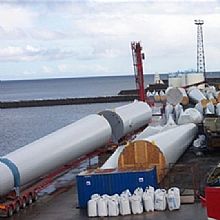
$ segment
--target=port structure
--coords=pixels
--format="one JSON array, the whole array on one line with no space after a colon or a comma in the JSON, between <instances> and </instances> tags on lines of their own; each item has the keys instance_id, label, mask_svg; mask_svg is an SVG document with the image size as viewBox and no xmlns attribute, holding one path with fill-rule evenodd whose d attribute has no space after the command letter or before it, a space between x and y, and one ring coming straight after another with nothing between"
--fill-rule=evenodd
<instances>
[{"instance_id":1,"label":"port structure","mask_svg":"<svg viewBox=\"0 0 220 220\"><path fill-rule=\"evenodd\" d=\"M204 21L202 20L195 20L195 24L197 25L197 72L199 73L203 73L204 75L205 80L206 78L205 61L204 47L203 40L203 33L202 26L204 23Z\"/></svg>"},{"instance_id":2,"label":"port structure","mask_svg":"<svg viewBox=\"0 0 220 220\"><path fill-rule=\"evenodd\" d=\"M135 76L136 87L138 91L138 96L140 101L146 101L146 97L145 93L144 82L143 65L142 60L144 59L144 55L142 52L142 48L140 44L140 42L131 42L132 55L133 59L134 72Z\"/></svg>"}]
</instances>

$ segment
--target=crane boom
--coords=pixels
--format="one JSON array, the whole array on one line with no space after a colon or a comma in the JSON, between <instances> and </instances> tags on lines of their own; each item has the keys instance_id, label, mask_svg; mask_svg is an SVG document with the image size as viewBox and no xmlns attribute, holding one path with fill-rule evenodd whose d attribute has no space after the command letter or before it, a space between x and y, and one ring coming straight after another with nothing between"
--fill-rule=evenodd
<instances>
[{"instance_id":1,"label":"crane boom","mask_svg":"<svg viewBox=\"0 0 220 220\"><path fill-rule=\"evenodd\" d=\"M140 42L131 42L132 55L133 59L134 71L135 77L136 87L138 91L139 100L141 101L145 101L146 100L144 84L144 79L143 68L142 59L144 59L144 54L141 53L142 48L140 44Z\"/></svg>"}]
</instances>

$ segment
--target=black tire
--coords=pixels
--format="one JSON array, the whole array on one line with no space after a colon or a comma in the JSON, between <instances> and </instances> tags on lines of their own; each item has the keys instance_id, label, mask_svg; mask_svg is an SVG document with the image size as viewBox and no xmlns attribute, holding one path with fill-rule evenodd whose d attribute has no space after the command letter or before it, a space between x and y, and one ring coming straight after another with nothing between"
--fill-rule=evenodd
<instances>
[{"instance_id":1,"label":"black tire","mask_svg":"<svg viewBox=\"0 0 220 220\"><path fill-rule=\"evenodd\" d=\"M33 198L32 198L34 202L38 200L38 195L39 194L35 193L34 194Z\"/></svg>"},{"instance_id":2,"label":"black tire","mask_svg":"<svg viewBox=\"0 0 220 220\"><path fill-rule=\"evenodd\" d=\"M28 205L31 205L33 202L32 195L30 194L28 198Z\"/></svg>"},{"instance_id":3,"label":"black tire","mask_svg":"<svg viewBox=\"0 0 220 220\"><path fill-rule=\"evenodd\" d=\"M21 208L24 209L26 208L26 199L24 197L21 205Z\"/></svg>"},{"instance_id":4,"label":"black tire","mask_svg":"<svg viewBox=\"0 0 220 220\"><path fill-rule=\"evenodd\" d=\"M15 213L19 213L20 209L20 205L18 201L15 206Z\"/></svg>"},{"instance_id":5,"label":"black tire","mask_svg":"<svg viewBox=\"0 0 220 220\"><path fill-rule=\"evenodd\" d=\"M8 209L7 217L8 216L9 217L13 216L13 207L10 206Z\"/></svg>"}]
</instances>

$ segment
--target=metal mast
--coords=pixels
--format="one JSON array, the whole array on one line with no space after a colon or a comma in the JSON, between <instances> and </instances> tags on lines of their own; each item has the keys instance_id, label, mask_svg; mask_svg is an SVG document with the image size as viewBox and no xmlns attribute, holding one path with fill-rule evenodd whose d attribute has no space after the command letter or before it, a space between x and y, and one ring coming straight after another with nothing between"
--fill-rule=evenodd
<instances>
[{"instance_id":1,"label":"metal mast","mask_svg":"<svg viewBox=\"0 0 220 220\"><path fill-rule=\"evenodd\" d=\"M134 71L135 75L136 87L138 91L139 99L141 101L145 101L146 99L145 93L144 82L143 68L142 59L144 59L144 54L141 53L142 47L140 46L140 42L131 42L132 55L133 59Z\"/></svg>"},{"instance_id":2,"label":"metal mast","mask_svg":"<svg viewBox=\"0 0 220 220\"><path fill-rule=\"evenodd\" d=\"M197 25L197 71L198 73L202 73L204 74L204 78L206 79L205 62L204 46L203 43L203 33L202 26L204 23L204 21L202 20L195 20L195 24Z\"/></svg>"}]
</instances>

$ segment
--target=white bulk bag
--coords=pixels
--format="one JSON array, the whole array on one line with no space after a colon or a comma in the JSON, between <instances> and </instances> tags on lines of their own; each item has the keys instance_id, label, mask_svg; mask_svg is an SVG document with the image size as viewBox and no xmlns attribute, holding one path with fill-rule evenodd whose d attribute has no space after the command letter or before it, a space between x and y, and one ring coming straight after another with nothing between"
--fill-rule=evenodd
<instances>
[{"instance_id":1,"label":"white bulk bag","mask_svg":"<svg viewBox=\"0 0 220 220\"><path fill-rule=\"evenodd\" d=\"M129 197L125 194L123 195L119 198L119 210L121 215L127 215L131 214L130 204L129 201Z\"/></svg>"},{"instance_id":2,"label":"white bulk bag","mask_svg":"<svg viewBox=\"0 0 220 220\"><path fill-rule=\"evenodd\" d=\"M142 197L141 197L137 195L132 195L130 198L131 205L131 209L133 214L139 214L143 213Z\"/></svg>"},{"instance_id":3,"label":"white bulk bag","mask_svg":"<svg viewBox=\"0 0 220 220\"><path fill-rule=\"evenodd\" d=\"M130 197L131 195L130 191L127 189L121 193L121 197L122 196Z\"/></svg>"},{"instance_id":4,"label":"white bulk bag","mask_svg":"<svg viewBox=\"0 0 220 220\"><path fill-rule=\"evenodd\" d=\"M97 201L98 216L100 217L104 217L108 215L107 202L108 201L103 198L99 198Z\"/></svg>"},{"instance_id":5,"label":"white bulk bag","mask_svg":"<svg viewBox=\"0 0 220 220\"><path fill-rule=\"evenodd\" d=\"M109 199L107 202L108 208L108 216L118 216L119 214L119 206L118 201L117 201L113 199Z\"/></svg>"},{"instance_id":6,"label":"white bulk bag","mask_svg":"<svg viewBox=\"0 0 220 220\"><path fill-rule=\"evenodd\" d=\"M136 188L134 191L134 195L138 195L138 196L142 197L143 193L143 189L140 187Z\"/></svg>"},{"instance_id":7,"label":"white bulk bag","mask_svg":"<svg viewBox=\"0 0 220 220\"><path fill-rule=\"evenodd\" d=\"M119 202L119 198L121 197L117 194L115 194L111 196L111 199L116 201Z\"/></svg>"},{"instance_id":8,"label":"white bulk bag","mask_svg":"<svg viewBox=\"0 0 220 220\"><path fill-rule=\"evenodd\" d=\"M154 211L154 201L152 197L151 192L150 194L147 190L147 192L144 192L143 195L143 202L145 211L150 212L150 211Z\"/></svg>"},{"instance_id":9,"label":"white bulk bag","mask_svg":"<svg viewBox=\"0 0 220 220\"><path fill-rule=\"evenodd\" d=\"M166 208L166 190L164 189L158 189L155 191L155 195L154 208L155 210L164 211Z\"/></svg>"},{"instance_id":10,"label":"white bulk bag","mask_svg":"<svg viewBox=\"0 0 220 220\"><path fill-rule=\"evenodd\" d=\"M173 187L169 189L168 192L167 199L168 207L170 211L180 209L180 191L177 187Z\"/></svg>"},{"instance_id":11,"label":"white bulk bag","mask_svg":"<svg viewBox=\"0 0 220 220\"><path fill-rule=\"evenodd\" d=\"M100 195L98 194L93 194L91 197L91 199L96 199L100 198Z\"/></svg>"},{"instance_id":12,"label":"white bulk bag","mask_svg":"<svg viewBox=\"0 0 220 220\"><path fill-rule=\"evenodd\" d=\"M95 198L96 199L91 199L87 202L88 212L88 217L97 217L97 199Z\"/></svg>"}]
</instances>

